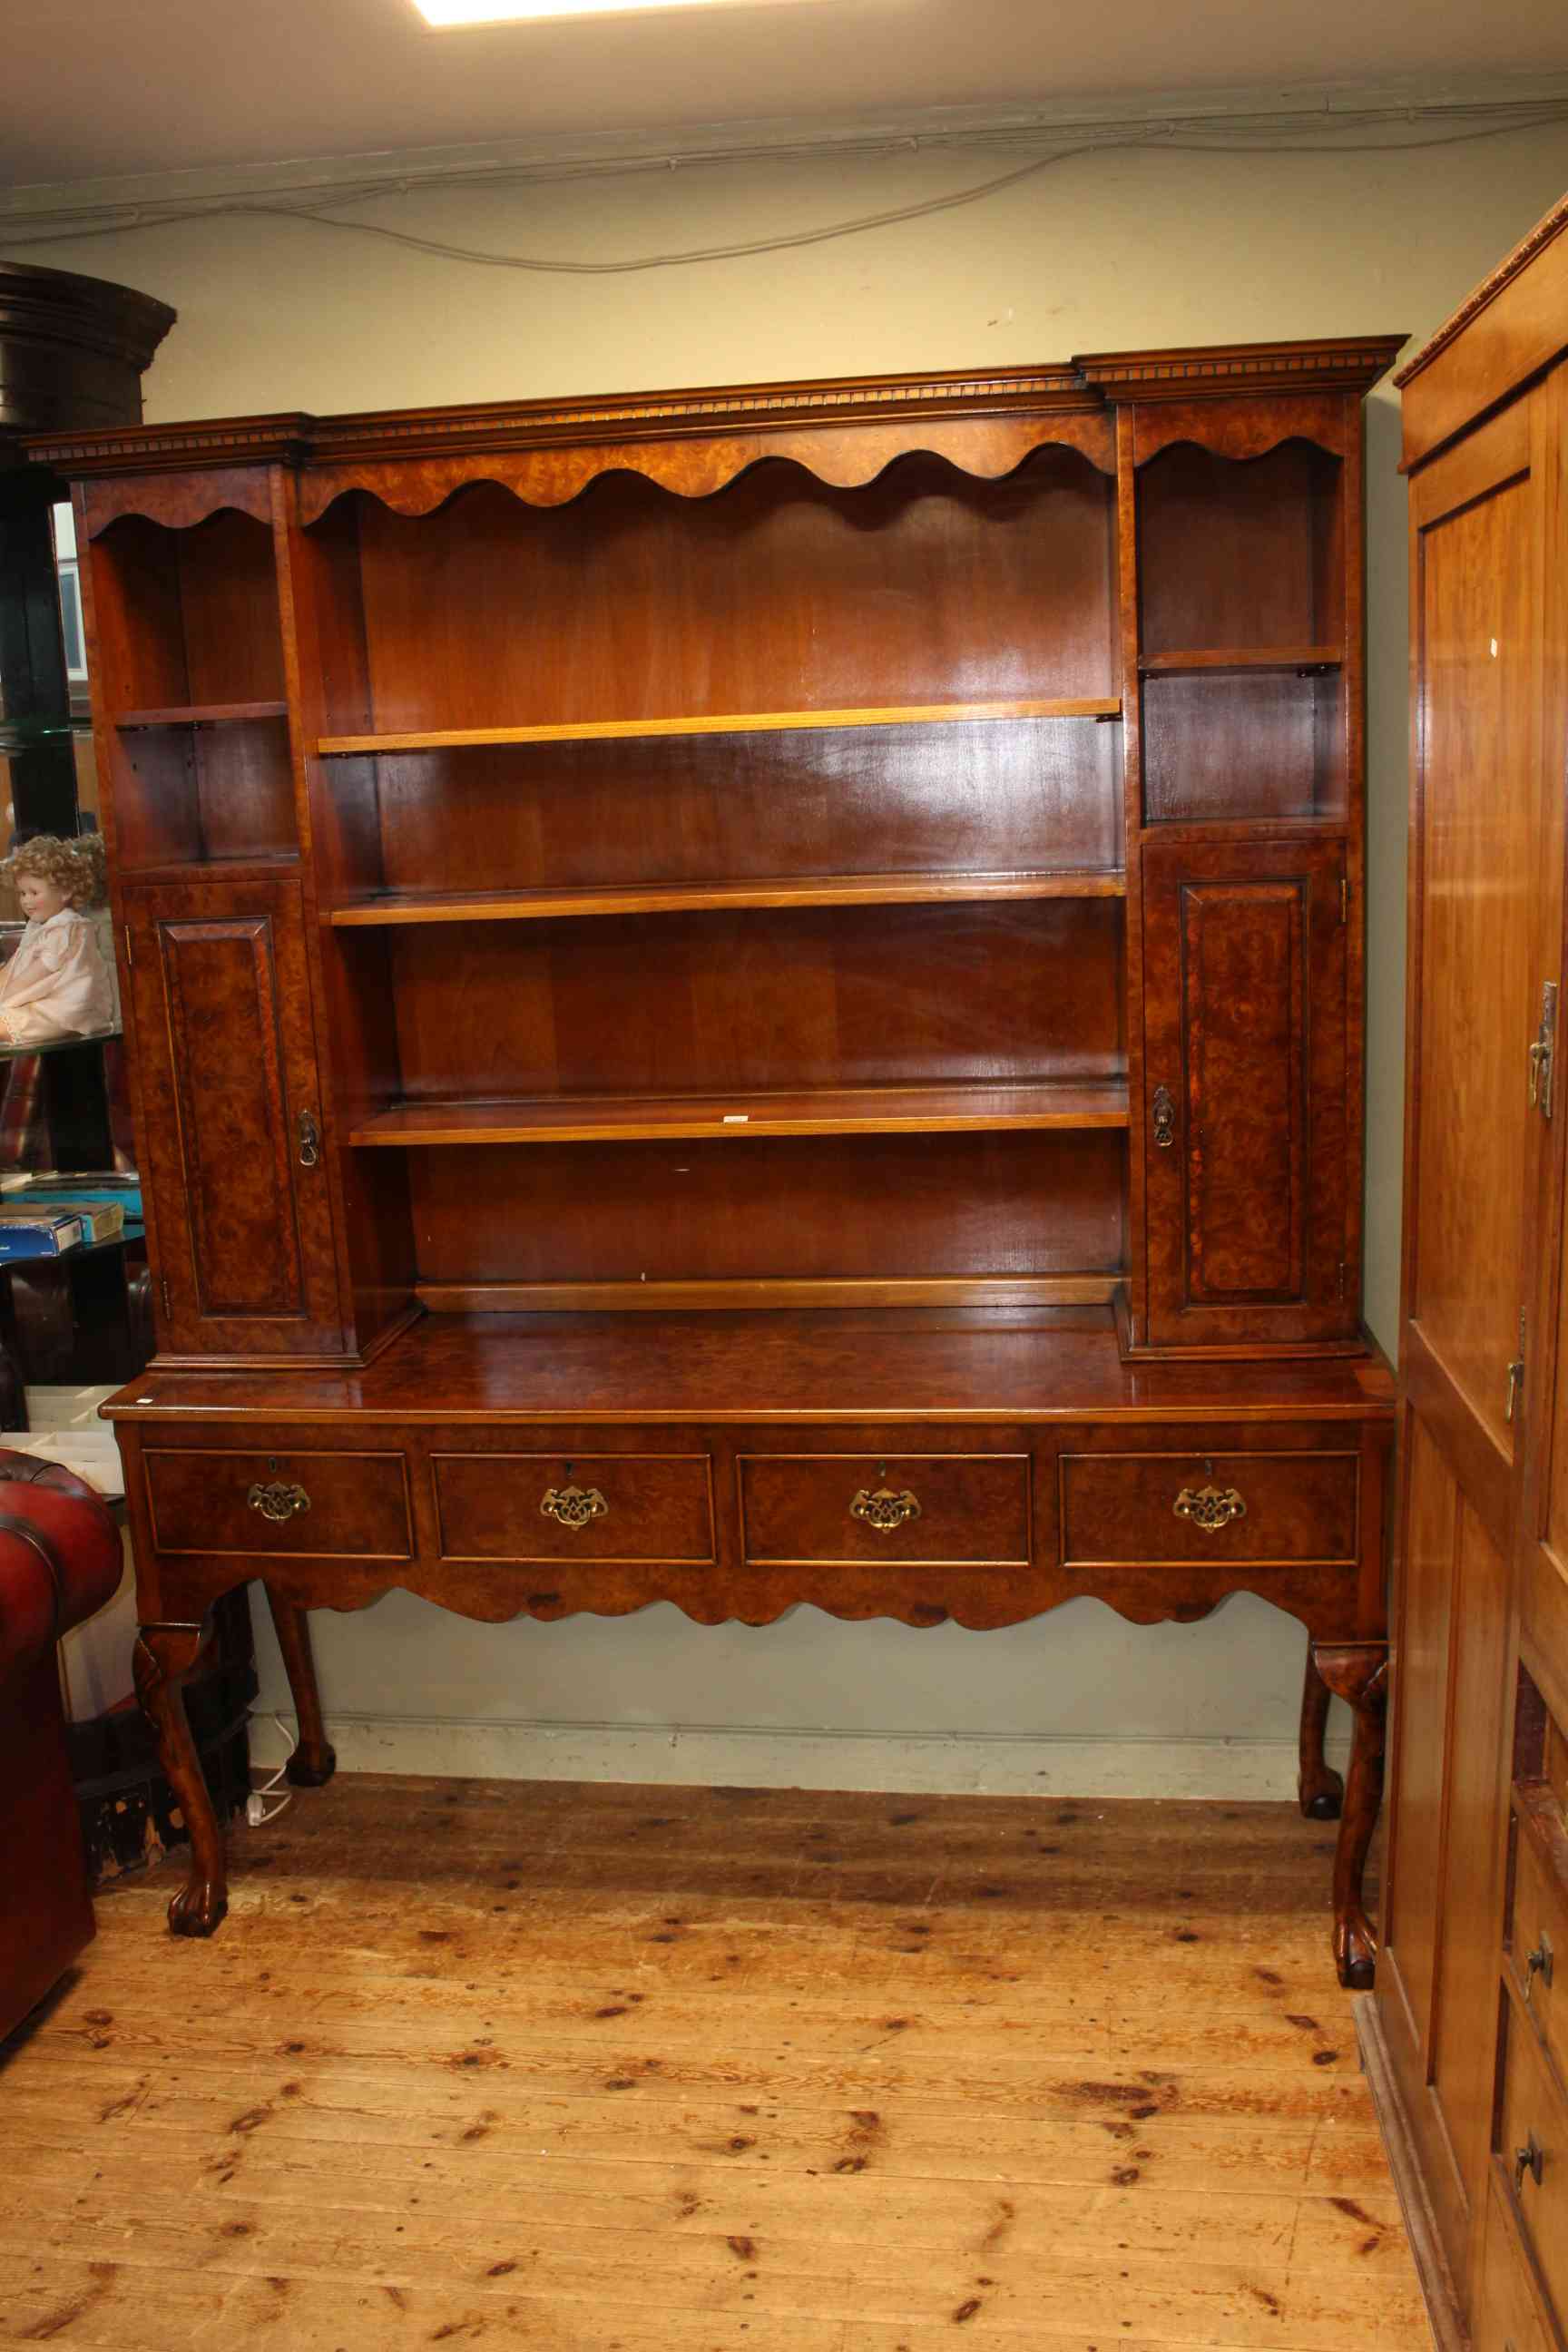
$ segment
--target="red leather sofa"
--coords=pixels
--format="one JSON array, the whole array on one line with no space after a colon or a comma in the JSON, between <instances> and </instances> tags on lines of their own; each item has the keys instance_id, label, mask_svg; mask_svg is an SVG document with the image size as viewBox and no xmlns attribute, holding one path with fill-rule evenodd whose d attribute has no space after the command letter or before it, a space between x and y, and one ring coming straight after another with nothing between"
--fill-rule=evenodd
<instances>
[{"instance_id":1,"label":"red leather sofa","mask_svg":"<svg viewBox=\"0 0 1568 2352\"><path fill-rule=\"evenodd\" d=\"M64 1633L101 1606L120 1585L122 1563L121 1538L107 1508L90 1488L68 1470L0 1448L0 2039L9 2033L49 1990L95 1933L84 1851L68 1768L56 1646Z\"/></svg>"}]
</instances>

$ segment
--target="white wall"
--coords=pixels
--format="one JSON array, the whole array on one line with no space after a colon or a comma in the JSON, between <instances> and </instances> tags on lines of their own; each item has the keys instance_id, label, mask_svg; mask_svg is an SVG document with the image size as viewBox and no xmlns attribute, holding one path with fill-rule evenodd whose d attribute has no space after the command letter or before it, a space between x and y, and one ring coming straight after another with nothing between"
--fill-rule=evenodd
<instances>
[{"instance_id":1,"label":"white wall","mask_svg":"<svg viewBox=\"0 0 1568 2352\"><path fill-rule=\"evenodd\" d=\"M1129 153L1071 160L986 200L916 223L758 257L627 275L554 277L458 264L311 224L230 218L77 243L0 250L125 280L174 303L182 316L147 383L149 418L375 407L837 373L1038 362L1138 345L1405 331L1424 338L1568 184L1568 136L1554 129L1433 150L1339 157ZM625 1620L476 1628L396 1594L359 1618L316 1620L323 1686L343 1762L409 1769L963 1788L1047 1786L1068 1793L1287 1793L1303 1637L1292 1620L1244 1597L1196 1627L1131 1628L1089 1601L1004 1635L837 1624L805 1609L772 1629L697 1629L664 1606ZM504 191L417 193L353 215L449 242L571 260L613 259L798 232L969 186L997 173L995 156L948 153L729 166ZM1405 772L1405 516L1396 402L1385 389L1368 404L1371 914L1366 1311L1384 1345L1396 1344ZM287 1705L277 1653L262 1637L266 1699Z\"/></svg>"}]
</instances>

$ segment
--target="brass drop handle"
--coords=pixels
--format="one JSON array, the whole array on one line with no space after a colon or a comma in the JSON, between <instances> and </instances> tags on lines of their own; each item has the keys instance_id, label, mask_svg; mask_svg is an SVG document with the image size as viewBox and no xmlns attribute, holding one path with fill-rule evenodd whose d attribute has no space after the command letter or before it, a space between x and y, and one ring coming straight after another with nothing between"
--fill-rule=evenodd
<instances>
[{"instance_id":1,"label":"brass drop handle","mask_svg":"<svg viewBox=\"0 0 1568 2352\"><path fill-rule=\"evenodd\" d=\"M1528 2005L1532 2003L1535 1978L1539 1974L1543 1987L1549 1990L1552 1987L1554 1969L1554 1953L1549 1937L1542 1929L1539 1936L1537 1946L1526 1957L1525 1999Z\"/></svg>"},{"instance_id":2,"label":"brass drop handle","mask_svg":"<svg viewBox=\"0 0 1568 2352\"><path fill-rule=\"evenodd\" d=\"M559 1487L552 1486L546 1490L540 1506L541 1513L568 1529L578 1530L607 1514L609 1507L602 1492L595 1487L586 1489L571 1484Z\"/></svg>"},{"instance_id":3,"label":"brass drop handle","mask_svg":"<svg viewBox=\"0 0 1568 2352\"><path fill-rule=\"evenodd\" d=\"M321 1140L319 1126L314 1113L307 1108L300 1112L298 1122L299 1146L299 1161L300 1166L307 1169L313 1168L319 1164L321 1154Z\"/></svg>"},{"instance_id":4,"label":"brass drop handle","mask_svg":"<svg viewBox=\"0 0 1568 2352\"><path fill-rule=\"evenodd\" d=\"M1173 1148L1176 1104L1169 1089L1162 1084L1155 1088L1152 1106L1153 1138L1155 1147L1165 1150Z\"/></svg>"},{"instance_id":5,"label":"brass drop handle","mask_svg":"<svg viewBox=\"0 0 1568 2352\"><path fill-rule=\"evenodd\" d=\"M308 1494L300 1485L276 1479L267 1482L257 1482L250 1486L247 1498L248 1507L274 1523L284 1523L296 1514L309 1510L310 1503Z\"/></svg>"},{"instance_id":6,"label":"brass drop handle","mask_svg":"<svg viewBox=\"0 0 1568 2352\"><path fill-rule=\"evenodd\" d=\"M1515 2151L1513 2165L1516 2193L1521 2192L1525 2177L1528 2173L1539 2187L1542 2182L1545 2153L1531 2129L1527 2135L1526 2146Z\"/></svg>"},{"instance_id":7,"label":"brass drop handle","mask_svg":"<svg viewBox=\"0 0 1568 2352\"><path fill-rule=\"evenodd\" d=\"M857 1491L848 1507L850 1515L879 1532L892 1532L921 1516L921 1505L910 1488L895 1491L885 1485L874 1490L864 1487Z\"/></svg>"},{"instance_id":8,"label":"brass drop handle","mask_svg":"<svg viewBox=\"0 0 1568 2352\"><path fill-rule=\"evenodd\" d=\"M1216 1532L1232 1520L1247 1516L1247 1505L1239 1491L1234 1487L1220 1489L1211 1484L1196 1489L1183 1487L1173 1503L1173 1513L1206 1532Z\"/></svg>"}]
</instances>

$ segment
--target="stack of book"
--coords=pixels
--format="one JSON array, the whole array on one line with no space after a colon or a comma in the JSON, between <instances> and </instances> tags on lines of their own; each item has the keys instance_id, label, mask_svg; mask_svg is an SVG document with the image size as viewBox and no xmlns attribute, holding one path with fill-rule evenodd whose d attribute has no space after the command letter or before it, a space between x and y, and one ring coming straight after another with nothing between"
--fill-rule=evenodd
<instances>
[{"instance_id":1,"label":"stack of book","mask_svg":"<svg viewBox=\"0 0 1568 2352\"><path fill-rule=\"evenodd\" d=\"M125 1206L119 1201L66 1200L52 1193L46 1199L29 1200L12 1194L0 1201L0 1263L22 1259L54 1257L76 1247L85 1247L118 1238L125 1227Z\"/></svg>"}]
</instances>

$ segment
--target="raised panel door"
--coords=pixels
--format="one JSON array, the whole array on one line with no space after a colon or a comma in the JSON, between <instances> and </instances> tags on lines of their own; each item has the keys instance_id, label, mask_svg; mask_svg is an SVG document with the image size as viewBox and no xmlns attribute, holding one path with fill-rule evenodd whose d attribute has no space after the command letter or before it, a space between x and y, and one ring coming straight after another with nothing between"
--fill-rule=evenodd
<instances>
[{"instance_id":1,"label":"raised panel door","mask_svg":"<svg viewBox=\"0 0 1568 2352\"><path fill-rule=\"evenodd\" d=\"M160 1357L337 1352L342 1341L299 885L289 881L148 887L124 898Z\"/></svg>"},{"instance_id":2,"label":"raised panel door","mask_svg":"<svg viewBox=\"0 0 1568 2352\"><path fill-rule=\"evenodd\" d=\"M1233 1346L1337 1339L1352 1329L1359 1280L1347 1260L1352 1143L1347 1101L1347 935L1344 846L1339 840L1263 841L1237 845L1150 844L1143 859L1148 1296L1151 1343Z\"/></svg>"}]
</instances>

